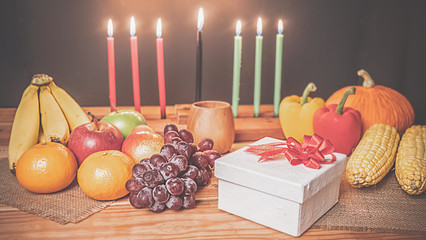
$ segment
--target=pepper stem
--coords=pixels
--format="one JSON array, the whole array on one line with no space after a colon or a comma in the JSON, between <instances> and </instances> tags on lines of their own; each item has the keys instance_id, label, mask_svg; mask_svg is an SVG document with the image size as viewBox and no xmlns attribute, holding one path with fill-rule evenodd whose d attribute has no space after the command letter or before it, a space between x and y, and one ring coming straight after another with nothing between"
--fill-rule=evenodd
<instances>
[{"instance_id":1,"label":"pepper stem","mask_svg":"<svg viewBox=\"0 0 426 240\"><path fill-rule=\"evenodd\" d=\"M363 87L370 88L374 87L375 85L375 83L371 77L369 73L362 69L357 72L358 76L362 77L364 78Z\"/></svg>"},{"instance_id":2,"label":"pepper stem","mask_svg":"<svg viewBox=\"0 0 426 240\"><path fill-rule=\"evenodd\" d=\"M349 95L351 95L355 94L356 90L356 88L355 87L352 87L348 88L346 92L344 94L340 102L336 108L336 113L340 114L341 116L343 113L343 108L346 101Z\"/></svg>"},{"instance_id":3,"label":"pepper stem","mask_svg":"<svg viewBox=\"0 0 426 240\"><path fill-rule=\"evenodd\" d=\"M308 84L303 93L302 98L300 103L302 106L306 103L308 102L308 97L310 93L310 92L314 92L318 89L317 88L314 83L313 84L312 82Z\"/></svg>"},{"instance_id":4,"label":"pepper stem","mask_svg":"<svg viewBox=\"0 0 426 240\"><path fill-rule=\"evenodd\" d=\"M95 116L95 115L90 112L88 112L88 115L93 118L92 119L91 121L94 122L95 126L95 130L98 131L99 131L99 127L98 122Z\"/></svg>"}]
</instances>

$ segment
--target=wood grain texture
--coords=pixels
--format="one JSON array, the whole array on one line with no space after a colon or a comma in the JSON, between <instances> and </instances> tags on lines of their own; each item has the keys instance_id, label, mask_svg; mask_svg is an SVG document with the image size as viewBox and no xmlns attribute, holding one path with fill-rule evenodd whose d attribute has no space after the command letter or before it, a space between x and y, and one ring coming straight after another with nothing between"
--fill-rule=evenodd
<instances>
[{"instance_id":1,"label":"wood grain texture","mask_svg":"<svg viewBox=\"0 0 426 240\"><path fill-rule=\"evenodd\" d=\"M283 139L284 138L278 118L273 116L273 105L261 105L261 113L259 118L253 118L253 110L251 106L247 105L242 105L239 109L239 117L234 119L235 123L235 142L246 141L254 141L266 136ZM146 106L141 107L141 111L146 120L148 125L154 129L157 133L162 133L165 125L172 122L176 123L176 111L174 106L167 106L166 109L167 119L160 119L160 108L156 106ZM0 108L0 146L8 145L9 138L13 120L16 109L14 108ZM87 112L93 113L97 118L101 118L110 112L109 108L103 107L84 107L83 109ZM186 124L177 124L179 128L186 128ZM133 107L118 107L118 109L130 109Z\"/></svg>"},{"instance_id":2,"label":"wood grain texture","mask_svg":"<svg viewBox=\"0 0 426 240\"><path fill-rule=\"evenodd\" d=\"M234 118L231 105L228 103L220 101L202 101L192 104L187 123L187 127L194 137L194 142L197 143L206 138L211 138L214 142L213 149L222 154L229 152L234 142L235 134L235 127Z\"/></svg>"},{"instance_id":3,"label":"wood grain texture","mask_svg":"<svg viewBox=\"0 0 426 240\"><path fill-rule=\"evenodd\" d=\"M44 238L57 239L61 238L70 239L110 239L114 238L127 239L294 239L291 236L224 212L217 209L214 201L198 201L196 209L179 211L166 211L160 214L155 214L145 209L137 210L128 205L112 206L101 212L77 224L60 225L54 222L29 214L21 212L0 212L0 236L4 239L37 239ZM315 229L310 229L298 239L422 239L426 235L416 234L390 234L363 232L337 231L327 231Z\"/></svg>"},{"instance_id":4,"label":"wood grain texture","mask_svg":"<svg viewBox=\"0 0 426 240\"><path fill-rule=\"evenodd\" d=\"M177 211L167 210L159 214L153 213L146 209L135 209L129 203L127 197L118 200L104 210L76 224L61 225L34 215L22 212L15 208L0 204L0 239L119 239L294 239L291 236L217 209L218 202L217 191L217 179L213 176L211 184L196 193L197 204L195 209ZM426 239L426 234L394 234L363 232L310 229L297 239ZM13 119L14 109L0 109L0 155L5 155L7 151L8 134L6 126L10 126ZM241 120L241 125L265 135L274 129L281 131L276 121L263 121L247 117L246 121ZM173 119L160 120L159 107L143 107L142 109L149 125L160 133L164 125L173 121ZM84 108L93 111L97 116L102 116L109 112L107 107ZM250 139L244 142L236 141L233 145L231 152L250 144ZM168 106L167 111L168 117L173 115L174 108ZM254 133L248 136L256 137ZM186 125L179 125L180 128Z\"/></svg>"}]
</instances>

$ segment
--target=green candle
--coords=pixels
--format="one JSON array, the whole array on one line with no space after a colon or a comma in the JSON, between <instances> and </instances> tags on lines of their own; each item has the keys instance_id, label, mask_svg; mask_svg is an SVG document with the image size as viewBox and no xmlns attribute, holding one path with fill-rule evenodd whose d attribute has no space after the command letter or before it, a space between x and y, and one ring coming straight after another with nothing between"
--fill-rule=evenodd
<instances>
[{"instance_id":1,"label":"green candle","mask_svg":"<svg viewBox=\"0 0 426 240\"><path fill-rule=\"evenodd\" d=\"M281 93L282 71L282 63L283 41L283 24L281 20L279 20L278 25L278 33L276 36L276 47L275 68L275 74L274 95L274 116L278 116L279 114L279 106L281 99Z\"/></svg>"},{"instance_id":2,"label":"green candle","mask_svg":"<svg viewBox=\"0 0 426 240\"><path fill-rule=\"evenodd\" d=\"M262 30L262 21L260 17L259 18L257 24L256 48L255 51L255 62L254 83L254 117L258 117L259 115L260 106L261 92L261 74L262 52L262 45L263 41Z\"/></svg>"},{"instance_id":3,"label":"green candle","mask_svg":"<svg viewBox=\"0 0 426 240\"><path fill-rule=\"evenodd\" d=\"M242 43L242 37L240 36L241 32L241 21L237 21L236 30L236 34L234 38L234 52L233 73L233 85L232 104L232 108L234 117L238 117L239 92L240 88L240 75L241 65Z\"/></svg>"}]
</instances>

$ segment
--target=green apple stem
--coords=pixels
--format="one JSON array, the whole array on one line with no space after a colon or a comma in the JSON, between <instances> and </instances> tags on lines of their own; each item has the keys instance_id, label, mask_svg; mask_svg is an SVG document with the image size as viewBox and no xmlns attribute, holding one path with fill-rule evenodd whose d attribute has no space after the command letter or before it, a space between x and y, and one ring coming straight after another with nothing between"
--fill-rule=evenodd
<instances>
[{"instance_id":1,"label":"green apple stem","mask_svg":"<svg viewBox=\"0 0 426 240\"><path fill-rule=\"evenodd\" d=\"M118 111L116 106L115 105L114 103L112 106L114 111L117 112Z\"/></svg>"},{"instance_id":2,"label":"green apple stem","mask_svg":"<svg viewBox=\"0 0 426 240\"><path fill-rule=\"evenodd\" d=\"M88 112L88 114L91 118L92 116L92 121L95 125L96 132L97 131L99 131L99 127L98 122L95 116L95 115L90 112Z\"/></svg>"}]
</instances>

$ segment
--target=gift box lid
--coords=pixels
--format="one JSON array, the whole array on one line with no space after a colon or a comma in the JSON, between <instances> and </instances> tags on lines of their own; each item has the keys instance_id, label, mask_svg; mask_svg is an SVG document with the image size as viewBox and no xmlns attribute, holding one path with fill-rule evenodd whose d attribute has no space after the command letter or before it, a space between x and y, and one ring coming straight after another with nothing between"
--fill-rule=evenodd
<instances>
[{"instance_id":1,"label":"gift box lid","mask_svg":"<svg viewBox=\"0 0 426 240\"><path fill-rule=\"evenodd\" d=\"M260 157L252 153L245 152L245 147L220 158L215 161L215 176L219 179L225 180L240 185L292 201L302 203L314 195L343 172L346 165L346 155L338 153L333 153L337 158L335 162L331 164L321 164L321 169L315 169L309 168L301 164L293 166L285 157L281 160L258 162ZM250 145L265 144L275 142L284 142L284 141L272 138L266 137Z\"/></svg>"}]
</instances>

